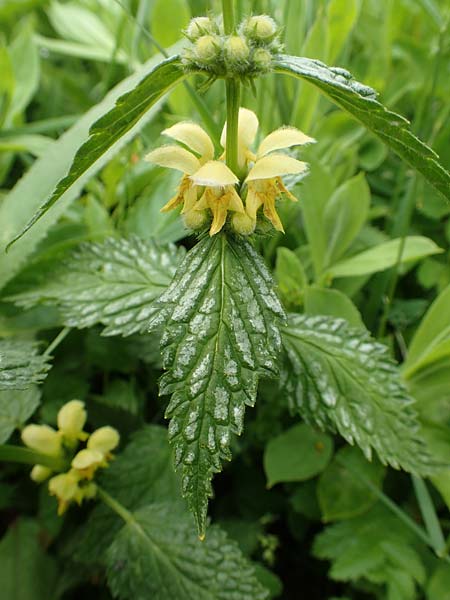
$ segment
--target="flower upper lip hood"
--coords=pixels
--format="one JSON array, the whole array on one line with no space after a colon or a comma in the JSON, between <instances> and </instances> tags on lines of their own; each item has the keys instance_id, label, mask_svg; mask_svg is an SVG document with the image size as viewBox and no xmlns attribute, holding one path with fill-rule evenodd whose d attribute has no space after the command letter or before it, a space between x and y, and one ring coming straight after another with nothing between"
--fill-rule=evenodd
<instances>
[{"instance_id":1,"label":"flower upper lip hood","mask_svg":"<svg viewBox=\"0 0 450 600\"><path fill-rule=\"evenodd\" d=\"M226 157L224 152L219 160L214 160L214 145L210 137L197 123L181 122L162 132L185 147L171 144L155 149L146 156L146 160L163 167L180 170L183 174L177 193L161 210L165 212L182 204L186 224L193 223L204 224L209 210L213 216L209 235L217 234L225 224L229 211L246 216L253 226L246 225L246 233L251 233L256 226L258 209L262 206L264 214L277 230L284 231L275 208L275 200L284 193L292 200L297 200L285 187L281 179L283 175L304 173L307 169L307 164L279 151L296 146L312 143L314 139L293 127L282 127L272 132L263 139L254 154L251 149L257 134L259 123L256 114L248 109L240 108L238 123L238 173L233 173L224 161ZM244 202L234 187L243 180ZM226 147L226 122L221 137L221 146Z\"/></svg>"}]
</instances>

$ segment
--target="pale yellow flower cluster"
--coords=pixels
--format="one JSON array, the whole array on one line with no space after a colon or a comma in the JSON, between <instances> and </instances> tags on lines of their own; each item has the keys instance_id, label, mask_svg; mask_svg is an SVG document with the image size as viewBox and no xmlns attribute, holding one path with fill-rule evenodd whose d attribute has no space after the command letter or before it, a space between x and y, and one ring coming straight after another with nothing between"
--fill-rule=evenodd
<instances>
[{"instance_id":1,"label":"pale yellow flower cluster","mask_svg":"<svg viewBox=\"0 0 450 600\"><path fill-rule=\"evenodd\" d=\"M163 212L171 210L180 205L186 226L192 229L199 229L212 220L209 232L211 236L219 232L224 227L229 212L233 213L231 220L231 227L240 234L249 235L256 229L259 208L277 231L285 231L276 209L276 200L284 195L294 202L296 198L286 189L281 176L305 173L307 167L305 163L278 151L292 147L307 144L315 141L294 127L282 127L272 132L261 141L255 153L250 150L256 137L259 123L255 113L242 107L239 112L238 131L238 173L233 173L225 163L225 151L218 161L214 159L214 146L208 134L197 124L190 122L181 122L162 132L182 145L167 145L150 152L145 159L160 166L180 170L183 176L176 195L162 208ZM226 147L226 123L221 136L221 146Z\"/></svg>"},{"instance_id":2,"label":"pale yellow flower cluster","mask_svg":"<svg viewBox=\"0 0 450 600\"><path fill-rule=\"evenodd\" d=\"M47 425L40 425L32 424L25 427L22 432L22 439L25 445L34 450L48 456L66 458L70 461L70 468L67 472L57 474L50 478L48 485L49 493L58 499L58 514L62 515L67 509L71 502L81 503L84 499L89 499L95 497L97 491L96 484L92 481L97 469L107 466L112 457L111 452L118 446L120 438L118 432L110 426L105 426L98 429L90 435L83 430L87 419L87 415L84 403L79 400L72 400L64 405L60 410L57 417L58 431ZM31 471L31 477L35 482L40 483L48 479L54 472L46 466L36 464ZM80 441L87 442L85 447L77 452Z\"/></svg>"}]
</instances>

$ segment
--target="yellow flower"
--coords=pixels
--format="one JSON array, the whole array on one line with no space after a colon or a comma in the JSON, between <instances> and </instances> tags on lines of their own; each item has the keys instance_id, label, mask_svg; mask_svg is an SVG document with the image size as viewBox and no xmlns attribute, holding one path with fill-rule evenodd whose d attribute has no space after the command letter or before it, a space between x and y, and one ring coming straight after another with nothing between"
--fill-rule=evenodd
<instances>
[{"instance_id":1,"label":"yellow flower","mask_svg":"<svg viewBox=\"0 0 450 600\"><path fill-rule=\"evenodd\" d=\"M59 411L57 418L58 428L68 442L73 445L79 440L87 440L88 434L82 431L87 419L87 414L82 401L78 400L72 400L64 405Z\"/></svg>"},{"instance_id":2,"label":"yellow flower","mask_svg":"<svg viewBox=\"0 0 450 600\"><path fill-rule=\"evenodd\" d=\"M284 231L281 221L276 211L275 202L278 197L284 194L293 201L297 200L286 188L281 178L285 175L304 173L307 169L307 164L277 151L299 145L309 144L316 141L294 127L282 127L272 132L262 140L255 155L250 149L256 137L258 126L258 120L255 113L247 109L241 108L239 112L238 131L238 157L239 167L243 172L250 167L245 182L247 186L247 195L245 204L246 212L256 226L257 210L263 205L263 212L277 230ZM222 134L221 143L225 147L226 139L226 125Z\"/></svg>"},{"instance_id":3,"label":"yellow flower","mask_svg":"<svg viewBox=\"0 0 450 600\"><path fill-rule=\"evenodd\" d=\"M120 439L119 433L113 427L105 426L94 431L89 438L87 444L87 449L98 451L107 456L118 446Z\"/></svg>"},{"instance_id":4,"label":"yellow flower","mask_svg":"<svg viewBox=\"0 0 450 600\"><path fill-rule=\"evenodd\" d=\"M192 181L198 186L204 186L204 191L201 197L197 203L197 209L202 210L208 208L212 211L213 219L209 233L211 236L219 232L225 223L228 210L240 213L244 213L244 207L241 199L235 189L238 179L226 165L219 161L209 161L193 175L191 177Z\"/></svg>"},{"instance_id":5,"label":"yellow flower","mask_svg":"<svg viewBox=\"0 0 450 600\"><path fill-rule=\"evenodd\" d=\"M30 448L38 452L51 456L61 456L61 446L62 442L61 435L51 427L47 425L40 425L32 424L26 426L23 430L21 435L23 443Z\"/></svg>"},{"instance_id":6,"label":"yellow flower","mask_svg":"<svg viewBox=\"0 0 450 600\"><path fill-rule=\"evenodd\" d=\"M190 150L174 145L164 146L149 153L145 158L149 162L165 167L179 170L184 174L176 195L162 208L163 212L171 210L183 203L182 213L187 224L203 224L205 220L205 211L209 208L213 217L210 233L212 235L219 232L225 223L228 210L244 213L244 206L234 187L239 181L235 174L222 162L214 160L214 146L207 133L198 125L194 123L182 122L162 132L187 146Z\"/></svg>"},{"instance_id":7,"label":"yellow flower","mask_svg":"<svg viewBox=\"0 0 450 600\"><path fill-rule=\"evenodd\" d=\"M37 464L33 468L30 474L30 478L37 483L41 483L50 477L52 473L51 469L45 466Z\"/></svg>"},{"instance_id":8,"label":"yellow flower","mask_svg":"<svg viewBox=\"0 0 450 600\"><path fill-rule=\"evenodd\" d=\"M48 486L50 495L56 496L58 501L58 515L63 515L71 502L75 501L80 505L84 496L79 486L79 476L77 472L71 469L69 472L56 475L50 479Z\"/></svg>"},{"instance_id":9,"label":"yellow flower","mask_svg":"<svg viewBox=\"0 0 450 600\"><path fill-rule=\"evenodd\" d=\"M73 459L71 463L72 468L78 473L79 477L91 480L98 468L107 466L107 462L104 454L100 451L86 448L78 452Z\"/></svg>"}]
</instances>

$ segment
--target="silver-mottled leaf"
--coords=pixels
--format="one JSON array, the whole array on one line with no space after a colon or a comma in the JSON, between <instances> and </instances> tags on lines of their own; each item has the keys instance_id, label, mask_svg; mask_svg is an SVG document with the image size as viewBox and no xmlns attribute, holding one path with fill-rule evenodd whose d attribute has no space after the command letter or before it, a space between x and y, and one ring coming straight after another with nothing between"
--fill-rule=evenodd
<instances>
[{"instance_id":1,"label":"silver-mottled leaf","mask_svg":"<svg viewBox=\"0 0 450 600\"><path fill-rule=\"evenodd\" d=\"M349 443L359 445L369 460L373 448L384 464L414 472L427 472L430 467L420 434L418 421L412 407L413 401L402 384L397 366L391 358L387 347L373 340L366 331L350 327L346 321L325 316L291 315L283 337L283 343L290 363L285 372L284 386L289 396L292 407L309 422L314 423L325 429L337 430Z\"/></svg>"},{"instance_id":2,"label":"silver-mottled leaf","mask_svg":"<svg viewBox=\"0 0 450 600\"><path fill-rule=\"evenodd\" d=\"M220 471L222 459L231 460L230 446L231 433L242 433L245 407L254 405L259 374L275 374L281 342L278 322L284 319L284 312L272 288L272 279L261 258L248 241L221 234L201 240L188 254L180 266L172 283L157 303L160 309L151 322L151 328L164 326L162 341L163 363L168 372L161 379L160 394L173 394L165 416L170 418L169 437L175 451L175 466L181 468L183 493L196 519L200 535L204 534L208 499L211 494L211 480L214 473Z\"/></svg>"},{"instance_id":3,"label":"silver-mottled leaf","mask_svg":"<svg viewBox=\"0 0 450 600\"><path fill-rule=\"evenodd\" d=\"M99 323L106 325L103 335L129 335L146 331L148 321L154 311L153 302L168 286L182 257L182 250L177 250L174 245L160 246L156 242L133 237L129 239L120 239L110 238L103 242L83 244L65 263L50 282L36 288L11 297L18 305L29 307L40 303L55 304L60 308L65 326L83 328Z\"/></svg>"},{"instance_id":4,"label":"silver-mottled leaf","mask_svg":"<svg viewBox=\"0 0 450 600\"><path fill-rule=\"evenodd\" d=\"M45 378L46 374L49 369L48 358L38 354L38 343L24 340L0 340L0 390L15 389L25 389L31 386L31 384L40 382Z\"/></svg>"}]
</instances>

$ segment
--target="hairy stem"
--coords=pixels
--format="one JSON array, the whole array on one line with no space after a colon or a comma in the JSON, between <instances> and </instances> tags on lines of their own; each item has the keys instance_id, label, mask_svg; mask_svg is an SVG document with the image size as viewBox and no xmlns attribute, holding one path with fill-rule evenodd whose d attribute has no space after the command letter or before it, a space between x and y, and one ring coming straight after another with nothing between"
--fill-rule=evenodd
<instances>
[{"instance_id":1,"label":"hairy stem","mask_svg":"<svg viewBox=\"0 0 450 600\"><path fill-rule=\"evenodd\" d=\"M226 161L227 165L235 174L239 176L238 152L238 121L240 101L240 83L234 79L227 79L226 82L227 119L226 142Z\"/></svg>"},{"instance_id":2,"label":"hairy stem","mask_svg":"<svg viewBox=\"0 0 450 600\"><path fill-rule=\"evenodd\" d=\"M234 0L222 0L222 7L223 17L224 31L227 36L232 33L234 29L235 23Z\"/></svg>"}]
</instances>

